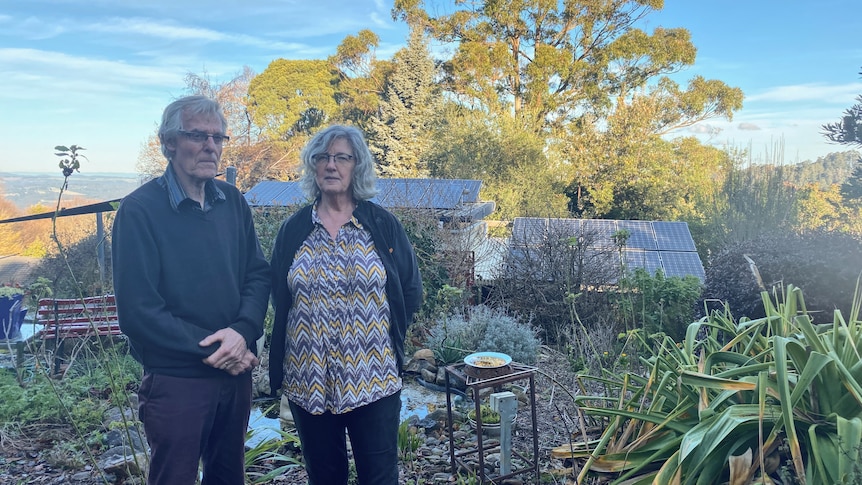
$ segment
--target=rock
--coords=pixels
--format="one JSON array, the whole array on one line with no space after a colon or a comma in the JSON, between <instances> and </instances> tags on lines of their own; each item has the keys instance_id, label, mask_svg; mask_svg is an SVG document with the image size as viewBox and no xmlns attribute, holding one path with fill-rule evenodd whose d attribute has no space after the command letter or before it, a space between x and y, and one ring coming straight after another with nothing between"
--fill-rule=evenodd
<instances>
[{"instance_id":1,"label":"rock","mask_svg":"<svg viewBox=\"0 0 862 485\"><path fill-rule=\"evenodd\" d=\"M137 453L134 455L113 455L101 463L101 466L105 473L112 474L123 478L131 476L137 476L141 475L141 466L145 466L147 462L147 457L145 453Z\"/></svg>"},{"instance_id":2,"label":"rock","mask_svg":"<svg viewBox=\"0 0 862 485\"><path fill-rule=\"evenodd\" d=\"M415 352L413 356L413 360L424 360L429 362L436 367L436 360L433 351L429 349L420 349Z\"/></svg>"},{"instance_id":3,"label":"rock","mask_svg":"<svg viewBox=\"0 0 862 485\"><path fill-rule=\"evenodd\" d=\"M433 372L428 369L421 369L420 371L420 375L421 377L424 381L433 383L436 381L437 373Z\"/></svg>"}]
</instances>

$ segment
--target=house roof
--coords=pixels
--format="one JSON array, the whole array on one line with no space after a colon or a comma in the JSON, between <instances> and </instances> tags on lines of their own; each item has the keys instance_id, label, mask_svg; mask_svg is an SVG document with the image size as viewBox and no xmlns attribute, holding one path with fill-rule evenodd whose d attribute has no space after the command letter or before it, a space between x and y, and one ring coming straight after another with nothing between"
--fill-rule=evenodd
<instances>
[{"instance_id":1,"label":"house roof","mask_svg":"<svg viewBox=\"0 0 862 485\"><path fill-rule=\"evenodd\" d=\"M31 275L32 271L39 262L39 258L19 256L0 256L0 285L18 285L23 287L29 285L34 278Z\"/></svg>"},{"instance_id":2,"label":"house roof","mask_svg":"<svg viewBox=\"0 0 862 485\"><path fill-rule=\"evenodd\" d=\"M388 208L408 208L433 209L443 221L454 220L469 221L482 219L494 211L496 205L492 202L479 201L479 193L482 181L459 179L378 179L377 184L378 194L370 200ZM304 203L307 201L298 181L262 181L246 192L245 197L250 205L258 207L285 206Z\"/></svg>"}]
</instances>

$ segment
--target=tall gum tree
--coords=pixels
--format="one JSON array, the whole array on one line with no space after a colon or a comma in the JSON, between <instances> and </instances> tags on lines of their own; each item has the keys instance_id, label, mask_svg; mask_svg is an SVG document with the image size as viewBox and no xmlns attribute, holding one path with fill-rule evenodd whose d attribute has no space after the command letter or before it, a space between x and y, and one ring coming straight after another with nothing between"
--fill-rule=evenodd
<instances>
[{"instance_id":1,"label":"tall gum tree","mask_svg":"<svg viewBox=\"0 0 862 485\"><path fill-rule=\"evenodd\" d=\"M507 111L530 119L536 132L561 125L590 113L601 117L617 103L630 98L660 76L676 72L694 62L696 52L687 29L656 28L651 35L635 27L636 23L653 11L663 7L663 0L562 0L472 0L455 2L453 11L437 14L443 7L424 0L395 0L393 17L422 27L439 41L456 44L453 56L443 64L445 88L470 106L482 105L489 111ZM691 83L687 92L666 84L663 95L675 97L679 126L703 116L726 115L741 105L741 93L716 82L699 81ZM664 125L664 129L673 129L672 116Z\"/></svg>"},{"instance_id":2,"label":"tall gum tree","mask_svg":"<svg viewBox=\"0 0 862 485\"><path fill-rule=\"evenodd\" d=\"M686 29L659 27L648 33L636 27L648 14L663 7L662 0L465 0L440 4L431 0L394 0L393 17L425 29L435 40L453 45L453 55L443 62L443 86L448 97L495 118L511 116L523 129L542 136L546 145L542 156L518 168L539 173L541 168L550 168L569 181L570 206L585 216L665 217L678 212L665 209L670 201L693 200L699 197L670 187L667 178L671 174L703 169L703 163L692 163L690 142L673 144L663 139L679 129L715 117L730 118L742 105L742 92L719 81L695 77L683 88L669 77L694 63L697 52ZM714 154L708 157L718 170L721 161Z\"/></svg>"}]
</instances>

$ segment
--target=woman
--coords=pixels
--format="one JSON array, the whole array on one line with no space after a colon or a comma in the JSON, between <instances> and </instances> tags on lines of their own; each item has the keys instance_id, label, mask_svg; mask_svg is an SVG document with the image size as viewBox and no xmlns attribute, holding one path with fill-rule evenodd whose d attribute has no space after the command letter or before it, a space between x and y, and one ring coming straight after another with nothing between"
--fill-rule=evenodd
<instances>
[{"instance_id":1,"label":"woman","mask_svg":"<svg viewBox=\"0 0 862 485\"><path fill-rule=\"evenodd\" d=\"M422 285L415 254L401 223L389 212L368 200L376 194L374 162L361 131L353 127L331 126L317 133L302 151L303 175L301 186L312 202L282 223L273 248L271 263L275 317L269 361L270 380L273 393L282 388L282 400L287 400L297 429L310 485L348 484L348 460L345 431L349 436L360 485L398 484L397 428L399 424L401 377L406 330L422 300Z\"/></svg>"}]
</instances>

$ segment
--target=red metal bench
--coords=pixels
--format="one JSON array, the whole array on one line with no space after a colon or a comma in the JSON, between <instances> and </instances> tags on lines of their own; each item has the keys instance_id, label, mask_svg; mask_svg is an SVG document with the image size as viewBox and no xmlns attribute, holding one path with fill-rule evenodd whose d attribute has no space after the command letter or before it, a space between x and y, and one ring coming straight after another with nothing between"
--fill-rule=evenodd
<instances>
[{"instance_id":1,"label":"red metal bench","mask_svg":"<svg viewBox=\"0 0 862 485\"><path fill-rule=\"evenodd\" d=\"M67 339L109 336L117 336L121 334L118 321L116 302L113 294L101 296L72 299L57 299L47 298L39 300L36 315L36 323L42 325L42 329L35 334L34 338L54 342L54 373L59 375L64 352L64 344Z\"/></svg>"},{"instance_id":2,"label":"red metal bench","mask_svg":"<svg viewBox=\"0 0 862 485\"><path fill-rule=\"evenodd\" d=\"M121 334L118 320L116 303L114 294L80 299L55 299L47 298L39 300L36 315L36 323L44 326L37 334L44 340L74 338L94 336L113 336Z\"/></svg>"}]
</instances>

